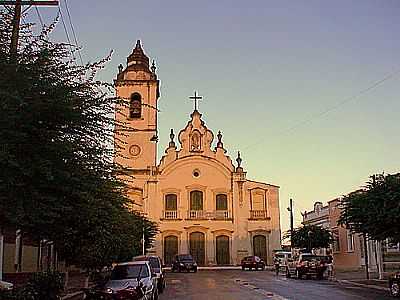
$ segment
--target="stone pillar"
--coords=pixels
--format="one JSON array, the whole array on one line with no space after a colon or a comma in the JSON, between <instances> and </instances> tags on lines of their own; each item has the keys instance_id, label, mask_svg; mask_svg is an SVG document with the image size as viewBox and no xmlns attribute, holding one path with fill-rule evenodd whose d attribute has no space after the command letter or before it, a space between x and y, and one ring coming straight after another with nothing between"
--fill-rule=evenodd
<instances>
[{"instance_id":1,"label":"stone pillar","mask_svg":"<svg viewBox=\"0 0 400 300\"><path fill-rule=\"evenodd\" d=\"M249 251L248 228L248 209L247 204L245 199L245 195L244 184L246 180L246 174L240 166L239 166L233 174L233 213L235 230L233 236L232 250L233 262L235 264L240 264L241 259L245 256L250 254Z\"/></svg>"}]
</instances>

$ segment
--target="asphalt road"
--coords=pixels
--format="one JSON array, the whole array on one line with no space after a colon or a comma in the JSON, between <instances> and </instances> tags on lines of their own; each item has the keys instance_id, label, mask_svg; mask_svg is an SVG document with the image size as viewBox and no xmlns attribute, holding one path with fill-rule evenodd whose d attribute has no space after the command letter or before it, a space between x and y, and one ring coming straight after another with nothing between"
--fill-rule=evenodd
<instances>
[{"instance_id":1,"label":"asphalt road","mask_svg":"<svg viewBox=\"0 0 400 300\"><path fill-rule=\"evenodd\" d=\"M288 279L281 275L277 276L272 272L268 271L255 271L226 270L222 271L200 271L196 273L166 273L167 287L163 294L160 295L160 300L262 300L270 299L279 300L289 299L304 300L328 299L331 300L354 299L366 299L393 300L387 292L360 287L324 280L316 280L310 279L306 280Z\"/></svg>"}]
</instances>

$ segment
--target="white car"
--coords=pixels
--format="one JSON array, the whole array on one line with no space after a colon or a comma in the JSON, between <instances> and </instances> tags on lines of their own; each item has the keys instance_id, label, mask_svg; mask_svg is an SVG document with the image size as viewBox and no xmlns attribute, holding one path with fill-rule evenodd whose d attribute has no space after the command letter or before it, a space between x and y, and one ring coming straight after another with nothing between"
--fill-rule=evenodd
<instances>
[{"instance_id":1,"label":"white car","mask_svg":"<svg viewBox=\"0 0 400 300\"><path fill-rule=\"evenodd\" d=\"M14 287L12 283L7 282L3 281L0 281L0 291L11 291L13 288Z\"/></svg>"}]
</instances>

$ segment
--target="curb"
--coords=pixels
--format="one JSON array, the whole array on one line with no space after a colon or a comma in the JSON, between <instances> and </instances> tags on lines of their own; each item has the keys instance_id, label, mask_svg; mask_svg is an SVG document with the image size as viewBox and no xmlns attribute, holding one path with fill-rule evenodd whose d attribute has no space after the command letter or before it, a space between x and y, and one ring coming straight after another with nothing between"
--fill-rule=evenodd
<instances>
[{"instance_id":1,"label":"curb","mask_svg":"<svg viewBox=\"0 0 400 300\"><path fill-rule=\"evenodd\" d=\"M337 280L337 282L357 286L368 288L384 291L385 291L389 292L389 288L381 287L382 286L372 285L364 284L353 282L349 280Z\"/></svg>"},{"instance_id":2,"label":"curb","mask_svg":"<svg viewBox=\"0 0 400 300\"><path fill-rule=\"evenodd\" d=\"M66 296L61 297L61 300L65 300L73 298L79 296L83 295L84 293L83 291L80 291L73 293L65 295Z\"/></svg>"}]
</instances>

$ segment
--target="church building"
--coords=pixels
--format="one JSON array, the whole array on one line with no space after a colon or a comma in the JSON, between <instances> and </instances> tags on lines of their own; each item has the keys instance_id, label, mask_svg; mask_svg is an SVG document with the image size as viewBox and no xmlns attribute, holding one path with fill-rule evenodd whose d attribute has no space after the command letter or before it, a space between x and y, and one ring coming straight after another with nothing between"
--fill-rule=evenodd
<instances>
[{"instance_id":1,"label":"church building","mask_svg":"<svg viewBox=\"0 0 400 300\"><path fill-rule=\"evenodd\" d=\"M157 126L158 102L160 98L159 84L154 63L150 66L149 59L145 54L139 40L128 58L126 66L120 65L115 84L117 96L128 101L129 105L117 105L115 115L116 121L116 132L120 132L125 123L130 129L115 135L115 143L121 146L115 162L125 167L125 176L129 176L129 196L132 201L132 209L139 211L159 225L159 231L150 253L159 255L168 266L176 254L191 254L199 265L209 266L218 265L238 265L244 256L256 255L264 259L267 264L272 264L272 252L280 247L279 186L247 179L247 174L242 165L242 160L239 152L234 163L226 153L220 130L217 134L208 128L196 104L185 127L178 131L170 130L170 140L159 162L157 156ZM195 93L193 99L196 103L200 97Z\"/></svg>"}]
</instances>

